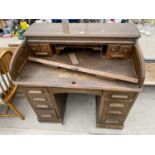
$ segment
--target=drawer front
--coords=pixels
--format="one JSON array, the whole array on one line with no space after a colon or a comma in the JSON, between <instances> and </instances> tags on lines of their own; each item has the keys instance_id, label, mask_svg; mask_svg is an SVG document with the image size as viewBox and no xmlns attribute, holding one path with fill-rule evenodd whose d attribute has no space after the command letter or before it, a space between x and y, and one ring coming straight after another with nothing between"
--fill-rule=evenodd
<instances>
[{"instance_id":1,"label":"drawer front","mask_svg":"<svg viewBox=\"0 0 155 155\"><path fill-rule=\"evenodd\" d=\"M39 55L40 53L40 56L52 56L53 54L53 50L51 49L50 44L40 44L40 48L41 52L37 54Z\"/></svg>"},{"instance_id":2,"label":"drawer front","mask_svg":"<svg viewBox=\"0 0 155 155\"><path fill-rule=\"evenodd\" d=\"M119 45L109 45L107 51L106 55L108 58L117 57L118 53L119 53L120 47Z\"/></svg>"},{"instance_id":3,"label":"drawer front","mask_svg":"<svg viewBox=\"0 0 155 155\"><path fill-rule=\"evenodd\" d=\"M126 58L128 58L129 57L132 50L132 45L121 45L120 50L120 54L122 55Z\"/></svg>"},{"instance_id":4,"label":"drawer front","mask_svg":"<svg viewBox=\"0 0 155 155\"><path fill-rule=\"evenodd\" d=\"M52 93L56 94L57 93L80 93L89 94L93 94L101 96L102 92L103 91L95 90L82 89L78 89L66 88L51 88L49 89L53 92Z\"/></svg>"},{"instance_id":5,"label":"drawer front","mask_svg":"<svg viewBox=\"0 0 155 155\"><path fill-rule=\"evenodd\" d=\"M48 90L47 88L35 87L34 88L28 87L24 87L23 90L26 95L28 98L30 102L33 107L33 108L42 109L53 109L53 105L51 99L49 95Z\"/></svg>"},{"instance_id":6,"label":"drawer front","mask_svg":"<svg viewBox=\"0 0 155 155\"><path fill-rule=\"evenodd\" d=\"M106 114L102 116L102 121L101 119L102 123L109 125L116 125L123 124L123 123L125 119L123 116L118 116L107 114Z\"/></svg>"},{"instance_id":7,"label":"drawer front","mask_svg":"<svg viewBox=\"0 0 155 155\"><path fill-rule=\"evenodd\" d=\"M114 100L119 100L126 101L124 100L128 101L132 101L134 99L135 93L127 92L105 92L104 97L105 95L105 99Z\"/></svg>"},{"instance_id":8,"label":"drawer front","mask_svg":"<svg viewBox=\"0 0 155 155\"><path fill-rule=\"evenodd\" d=\"M25 87L23 88L25 93L29 95L36 95L34 94L42 95L43 94L44 95L49 94L48 91L48 89L47 88L35 87L31 88L33 87Z\"/></svg>"},{"instance_id":9,"label":"drawer front","mask_svg":"<svg viewBox=\"0 0 155 155\"><path fill-rule=\"evenodd\" d=\"M126 116L128 113L132 104L132 102L125 101L119 100L105 100L104 113L107 114L122 116L126 117Z\"/></svg>"},{"instance_id":10,"label":"drawer front","mask_svg":"<svg viewBox=\"0 0 155 155\"><path fill-rule=\"evenodd\" d=\"M107 58L128 58L129 57L132 50L132 45L108 45L108 47L106 55Z\"/></svg>"},{"instance_id":11,"label":"drawer front","mask_svg":"<svg viewBox=\"0 0 155 155\"><path fill-rule=\"evenodd\" d=\"M41 109L53 109L54 108L51 100L49 96L47 95L40 95L36 94L38 95L30 95L28 96L29 100L34 108Z\"/></svg>"},{"instance_id":12,"label":"drawer front","mask_svg":"<svg viewBox=\"0 0 155 155\"><path fill-rule=\"evenodd\" d=\"M41 110L35 109L36 114L37 114L39 122L40 121L47 122L51 122L59 120L58 119L58 118L56 114L55 110Z\"/></svg>"},{"instance_id":13,"label":"drawer front","mask_svg":"<svg viewBox=\"0 0 155 155\"><path fill-rule=\"evenodd\" d=\"M30 44L28 45L30 52L31 50L31 54L35 56L52 56L53 52L53 50L51 48L50 44Z\"/></svg>"},{"instance_id":14,"label":"drawer front","mask_svg":"<svg viewBox=\"0 0 155 155\"><path fill-rule=\"evenodd\" d=\"M40 52L40 48L38 44L30 44L28 45L29 49L30 50L32 55L35 55L35 53L39 53Z\"/></svg>"}]
</instances>

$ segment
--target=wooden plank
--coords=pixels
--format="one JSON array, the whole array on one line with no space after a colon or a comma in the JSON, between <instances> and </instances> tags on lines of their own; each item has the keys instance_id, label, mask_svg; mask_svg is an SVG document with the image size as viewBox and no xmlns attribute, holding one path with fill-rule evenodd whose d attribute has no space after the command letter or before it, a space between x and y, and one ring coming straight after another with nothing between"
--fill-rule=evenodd
<instances>
[{"instance_id":1,"label":"wooden plank","mask_svg":"<svg viewBox=\"0 0 155 155\"><path fill-rule=\"evenodd\" d=\"M69 53L69 57L73 65L79 65L79 62L75 54L76 53Z\"/></svg>"},{"instance_id":2,"label":"wooden plank","mask_svg":"<svg viewBox=\"0 0 155 155\"><path fill-rule=\"evenodd\" d=\"M122 75L115 74L111 73L104 72L102 71L98 71L91 69L80 67L75 66L71 65L69 65L61 63L50 61L42 59L31 57L29 57L30 62L31 61L40 63L45 65L63 68L68 69L74 71L76 71L90 74L98 76L102 78L104 78L114 80L118 80L130 82L134 83L138 83L138 79L137 78L129 77Z\"/></svg>"},{"instance_id":3,"label":"wooden plank","mask_svg":"<svg viewBox=\"0 0 155 155\"><path fill-rule=\"evenodd\" d=\"M144 83L144 85L155 85L155 63L145 63L146 75Z\"/></svg>"}]
</instances>

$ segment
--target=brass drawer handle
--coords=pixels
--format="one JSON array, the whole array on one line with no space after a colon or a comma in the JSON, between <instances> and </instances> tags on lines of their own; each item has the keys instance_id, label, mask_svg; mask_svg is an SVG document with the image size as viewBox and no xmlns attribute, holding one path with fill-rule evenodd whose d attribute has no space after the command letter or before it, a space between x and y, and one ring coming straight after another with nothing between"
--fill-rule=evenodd
<instances>
[{"instance_id":1,"label":"brass drawer handle","mask_svg":"<svg viewBox=\"0 0 155 155\"><path fill-rule=\"evenodd\" d=\"M115 48L111 48L111 51L114 52L117 50Z\"/></svg>"},{"instance_id":2,"label":"brass drawer handle","mask_svg":"<svg viewBox=\"0 0 155 155\"><path fill-rule=\"evenodd\" d=\"M127 52L130 50L126 48L122 51Z\"/></svg>"},{"instance_id":3,"label":"brass drawer handle","mask_svg":"<svg viewBox=\"0 0 155 155\"><path fill-rule=\"evenodd\" d=\"M116 110L109 110L108 112L109 114L113 114L122 115L123 114L122 111Z\"/></svg>"},{"instance_id":4,"label":"brass drawer handle","mask_svg":"<svg viewBox=\"0 0 155 155\"><path fill-rule=\"evenodd\" d=\"M107 124L118 124L120 122L118 120L108 119L106 121Z\"/></svg>"},{"instance_id":5,"label":"brass drawer handle","mask_svg":"<svg viewBox=\"0 0 155 155\"><path fill-rule=\"evenodd\" d=\"M44 50L47 50L48 48L49 47L45 46L41 48Z\"/></svg>"},{"instance_id":6,"label":"brass drawer handle","mask_svg":"<svg viewBox=\"0 0 155 155\"><path fill-rule=\"evenodd\" d=\"M128 97L129 96L125 95L114 94L110 97L115 98L119 99L118 98L124 99L128 99Z\"/></svg>"},{"instance_id":7,"label":"brass drawer handle","mask_svg":"<svg viewBox=\"0 0 155 155\"><path fill-rule=\"evenodd\" d=\"M34 51L37 49L34 47L31 49Z\"/></svg>"},{"instance_id":8,"label":"brass drawer handle","mask_svg":"<svg viewBox=\"0 0 155 155\"><path fill-rule=\"evenodd\" d=\"M46 52L35 52L36 55L48 55L48 53Z\"/></svg>"},{"instance_id":9,"label":"brass drawer handle","mask_svg":"<svg viewBox=\"0 0 155 155\"><path fill-rule=\"evenodd\" d=\"M47 109L50 107L47 105L42 105L44 104L40 105L42 104L38 105L40 104L36 105L36 108Z\"/></svg>"},{"instance_id":10,"label":"brass drawer handle","mask_svg":"<svg viewBox=\"0 0 155 155\"><path fill-rule=\"evenodd\" d=\"M45 103L46 99L47 98L33 98L34 101L44 101Z\"/></svg>"},{"instance_id":11,"label":"brass drawer handle","mask_svg":"<svg viewBox=\"0 0 155 155\"><path fill-rule=\"evenodd\" d=\"M45 118L52 118L54 116L51 114L41 114L40 117Z\"/></svg>"},{"instance_id":12,"label":"brass drawer handle","mask_svg":"<svg viewBox=\"0 0 155 155\"><path fill-rule=\"evenodd\" d=\"M110 107L123 108L126 106L122 103L115 103L113 102L109 104Z\"/></svg>"},{"instance_id":13,"label":"brass drawer handle","mask_svg":"<svg viewBox=\"0 0 155 155\"><path fill-rule=\"evenodd\" d=\"M29 90L28 93L31 94L42 94L42 91L38 90Z\"/></svg>"}]
</instances>

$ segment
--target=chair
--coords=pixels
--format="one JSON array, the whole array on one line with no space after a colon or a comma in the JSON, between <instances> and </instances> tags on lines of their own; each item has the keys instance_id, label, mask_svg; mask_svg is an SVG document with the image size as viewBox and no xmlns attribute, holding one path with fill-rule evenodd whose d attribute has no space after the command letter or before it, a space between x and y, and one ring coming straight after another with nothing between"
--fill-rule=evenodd
<instances>
[{"instance_id":1,"label":"chair","mask_svg":"<svg viewBox=\"0 0 155 155\"><path fill-rule=\"evenodd\" d=\"M13 54L9 51L4 51L0 53L0 108L1 112L0 113L0 117L18 117L23 120L25 119L23 115L18 111L12 102L12 100L16 92L17 88L17 86L13 84L9 73L9 65L12 55ZM10 109L12 112L14 113L10 113Z\"/></svg>"}]
</instances>

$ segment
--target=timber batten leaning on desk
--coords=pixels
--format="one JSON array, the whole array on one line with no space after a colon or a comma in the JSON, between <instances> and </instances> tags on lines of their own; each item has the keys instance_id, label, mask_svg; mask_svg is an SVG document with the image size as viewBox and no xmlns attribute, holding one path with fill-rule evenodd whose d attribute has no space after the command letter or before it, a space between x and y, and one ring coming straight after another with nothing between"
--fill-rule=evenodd
<instances>
[{"instance_id":1,"label":"timber batten leaning on desk","mask_svg":"<svg viewBox=\"0 0 155 155\"><path fill-rule=\"evenodd\" d=\"M96 121L97 127L114 128L122 128L125 120L137 96L142 90L145 74L143 58L141 51L137 43L137 39L141 36L135 26L131 24L51 24L44 23L40 24L34 24L25 32L26 40L17 50L14 54L10 67L10 72L15 84L18 84L26 96L37 115L40 122L63 122L66 97L68 93L84 93L96 95ZM79 72L76 67L72 71L64 68L47 66L39 63L30 61L29 56L38 58L54 62L61 63L67 65L74 65L75 57L76 54L76 64L80 69L83 68L93 71L112 73L126 77L125 80L112 78L104 78L96 75ZM136 82L128 81L129 78L138 79L134 81ZM73 57L69 58L71 54Z\"/></svg>"}]
</instances>

